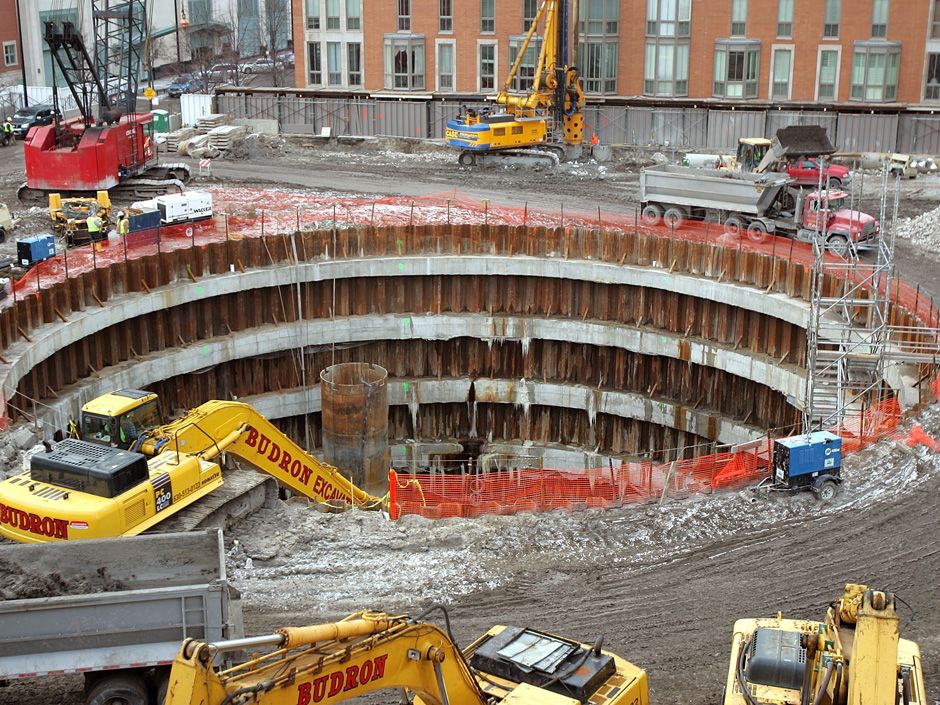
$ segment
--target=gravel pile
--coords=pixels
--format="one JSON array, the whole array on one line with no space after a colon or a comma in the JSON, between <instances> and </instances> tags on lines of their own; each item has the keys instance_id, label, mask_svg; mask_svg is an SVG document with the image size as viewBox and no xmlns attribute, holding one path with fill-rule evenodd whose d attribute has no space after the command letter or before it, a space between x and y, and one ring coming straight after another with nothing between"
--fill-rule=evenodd
<instances>
[{"instance_id":1,"label":"gravel pile","mask_svg":"<svg viewBox=\"0 0 940 705\"><path fill-rule=\"evenodd\" d=\"M908 240L913 244L932 252L940 252L940 206L915 217L899 219L896 236Z\"/></svg>"}]
</instances>

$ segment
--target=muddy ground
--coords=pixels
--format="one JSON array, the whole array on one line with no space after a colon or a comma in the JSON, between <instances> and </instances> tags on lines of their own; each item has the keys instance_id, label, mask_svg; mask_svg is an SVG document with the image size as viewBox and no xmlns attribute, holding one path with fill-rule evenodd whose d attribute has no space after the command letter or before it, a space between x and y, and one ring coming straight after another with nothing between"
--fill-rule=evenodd
<instances>
[{"instance_id":1,"label":"muddy ground","mask_svg":"<svg viewBox=\"0 0 940 705\"><path fill-rule=\"evenodd\" d=\"M758 500L744 491L621 510L431 522L416 517L390 524L375 514L322 515L292 503L255 515L228 534L230 564L244 600L247 631L266 632L280 626L334 619L360 607L413 612L434 601L446 602L462 644L496 623L527 625L590 641L604 633L607 647L649 670L653 703L716 704L725 677L731 629L735 618L776 613L817 618L848 581L859 581L896 591L912 608L901 607L902 635L918 641L924 654L929 704L940 704L940 597L936 588L940 557L937 541L940 459L923 449L888 440L850 459L845 490L832 505L819 504L807 495ZM572 173L463 170L453 165L453 154L433 150L405 155L367 145L312 150L256 148L239 161L216 161L212 184L269 185L388 195L464 194L474 199L555 210L560 206L621 212L635 207L637 182L635 161L572 168ZM81 703L81 678L60 678L0 688L0 705L56 701L65 705ZM897 249L900 272L940 296L940 266L934 257L903 242ZM940 177L924 177L902 184L901 216L915 216L936 207L940 199ZM0 153L0 199L9 199L22 174L8 152ZM940 408L924 411L922 421L929 432L940 436ZM871 190L868 209L877 213L877 199ZM28 227L39 227L42 215L34 213ZM394 694L371 702L397 702Z\"/></svg>"}]
</instances>

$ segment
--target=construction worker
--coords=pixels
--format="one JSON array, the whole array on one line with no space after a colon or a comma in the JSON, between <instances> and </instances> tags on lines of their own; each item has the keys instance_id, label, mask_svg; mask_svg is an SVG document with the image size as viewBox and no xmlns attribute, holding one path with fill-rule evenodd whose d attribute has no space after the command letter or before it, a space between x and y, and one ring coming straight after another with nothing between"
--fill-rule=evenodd
<instances>
[{"instance_id":1,"label":"construction worker","mask_svg":"<svg viewBox=\"0 0 940 705\"><path fill-rule=\"evenodd\" d=\"M2 126L2 143L4 147L14 141L14 127L12 123L12 118L8 116Z\"/></svg>"},{"instance_id":2,"label":"construction worker","mask_svg":"<svg viewBox=\"0 0 940 705\"><path fill-rule=\"evenodd\" d=\"M86 224L91 242L100 239L100 233L102 225L101 221L95 213L91 213L86 220Z\"/></svg>"},{"instance_id":3,"label":"construction worker","mask_svg":"<svg viewBox=\"0 0 940 705\"><path fill-rule=\"evenodd\" d=\"M128 234L129 228L129 221L128 216L123 210L118 214L117 227L117 232L118 236L124 236Z\"/></svg>"}]
</instances>

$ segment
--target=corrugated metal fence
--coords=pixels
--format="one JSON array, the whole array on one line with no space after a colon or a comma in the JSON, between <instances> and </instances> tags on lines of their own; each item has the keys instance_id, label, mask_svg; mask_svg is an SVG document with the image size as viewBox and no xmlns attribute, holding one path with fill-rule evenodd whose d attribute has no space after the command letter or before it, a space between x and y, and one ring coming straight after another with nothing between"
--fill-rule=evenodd
<instances>
[{"instance_id":1,"label":"corrugated metal fence","mask_svg":"<svg viewBox=\"0 0 940 705\"><path fill-rule=\"evenodd\" d=\"M891 114L860 114L825 111L746 110L590 105L584 110L587 134L596 133L602 143L657 147L678 150L732 150L739 137L772 135L781 127L800 124L818 124L827 128L830 137L840 150L850 152L899 152L922 154L940 154L940 115L911 113ZM260 118L277 120L283 134L319 134L323 127L330 127L333 135L384 136L443 138L447 121L467 102L455 100L416 101L369 98L310 98L298 96L262 94L222 94L217 97L217 110L241 118ZM480 103L468 103L472 107L480 107Z\"/></svg>"}]
</instances>

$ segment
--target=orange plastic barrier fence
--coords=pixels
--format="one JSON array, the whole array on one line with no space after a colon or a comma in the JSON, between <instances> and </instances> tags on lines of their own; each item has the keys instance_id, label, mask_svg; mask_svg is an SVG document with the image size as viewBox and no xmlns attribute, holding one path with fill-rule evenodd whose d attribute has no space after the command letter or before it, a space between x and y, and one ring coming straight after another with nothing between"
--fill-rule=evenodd
<instances>
[{"instance_id":1,"label":"orange plastic barrier fence","mask_svg":"<svg viewBox=\"0 0 940 705\"><path fill-rule=\"evenodd\" d=\"M606 468L589 468L582 470L528 469L456 475L404 473L391 472L389 477L391 514L394 519L410 514L431 518L464 517L564 510L618 507L668 497L675 498L753 484L768 476L771 467L772 439L748 445L748 449L733 453L724 452L661 464L647 462L623 464ZM890 398L871 408L856 422L830 430L843 438L843 456L855 452L896 429L900 421L901 409L896 399ZM891 436L910 445L920 444L940 452L940 442L929 435L917 424L906 433Z\"/></svg>"}]
</instances>

